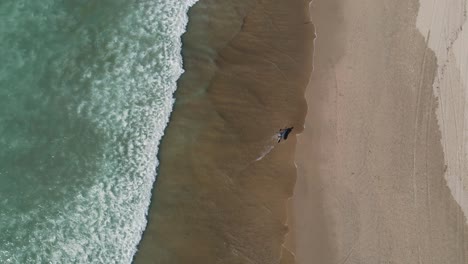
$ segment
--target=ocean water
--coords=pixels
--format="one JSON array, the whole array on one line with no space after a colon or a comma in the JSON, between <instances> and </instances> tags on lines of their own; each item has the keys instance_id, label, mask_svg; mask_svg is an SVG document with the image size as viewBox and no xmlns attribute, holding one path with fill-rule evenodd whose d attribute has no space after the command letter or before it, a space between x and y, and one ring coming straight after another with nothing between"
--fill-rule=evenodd
<instances>
[{"instance_id":1,"label":"ocean water","mask_svg":"<svg viewBox=\"0 0 468 264\"><path fill-rule=\"evenodd\" d=\"M183 71L182 67L180 35L185 31L188 8L196 1L144 0L40 0L1 0L0 5L0 263L130 263L146 224L146 217L156 170L158 146L172 109L177 80Z\"/></svg>"}]
</instances>

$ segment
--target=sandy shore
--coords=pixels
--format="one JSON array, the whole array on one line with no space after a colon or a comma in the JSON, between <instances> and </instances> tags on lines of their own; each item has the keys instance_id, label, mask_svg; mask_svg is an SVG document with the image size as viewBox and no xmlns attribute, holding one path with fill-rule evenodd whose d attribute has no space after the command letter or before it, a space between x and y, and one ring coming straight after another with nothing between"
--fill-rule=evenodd
<instances>
[{"instance_id":1,"label":"sandy shore","mask_svg":"<svg viewBox=\"0 0 468 264\"><path fill-rule=\"evenodd\" d=\"M446 48L446 33L456 32L455 28L465 21L460 15L465 13L463 4L448 7L445 1L427 1L416 28L419 4L416 0L374 1L316 0L312 7L312 19L317 31L313 76L306 95L309 108L304 132L298 138L296 157L298 176L290 217L294 227L289 245L294 249L298 264L322 263L448 263L468 263L468 235L464 215L459 205L466 206L463 181L465 174L465 125L464 118L466 90L457 85L467 75L466 66L458 65L463 77L439 78L442 66L445 62L439 51ZM449 56L463 58L467 56L463 47L459 53L454 52ZM452 89L443 89L442 80ZM431 3L439 3L443 6L434 8ZM436 16L436 12L442 12L443 18ZM456 35L448 41L461 38ZM435 51L430 48L437 43Z\"/></svg>"},{"instance_id":2,"label":"sandy shore","mask_svg":"<svg viewBox=\"0 0 468 264\"><path fill-rule=\"evenodd\" d=\"M198 264L293 263L294 259L282 246L288 229L285 224L287 217L286 208L287 200L293 193L296 169L294 165L295 136L280 144L276 143L276 134L279 128L295 126L294 133L301 132L306 114L305 89L309 80L311 69L313 26L309 21L307 3L301 0L251 0L229 1L201 0L190 11L187 32L183 37L184 73L179 82L176 105L161 145L160 165L149 214L149 222L135 258L135 263L180 264Z\"/></svg>"},{"instance_id":3,"label":"sandy shore","mask_svg":"<svg viewBox=\"0 0 468 264\"><path fill-rule=\"evenodd\" d=\"M442 145L447 167L445 178L454 198L461 207L466 215L468 211L468 174L465 168L468 163L468 158L466 148L468 144L466 133L468 126L467 118L468 114L467 102L468 98L468 90L467 81L468 73L467 69L468 55L466 48L468 44L468 36L466 10L467 0L459 0L448 2L422 0L418 16L417 27L426 38L429 46L435 53L438 61L438 68L433 86L434 94L439 98L436 112L441 133Z\"/></svg>"}]
</instances>

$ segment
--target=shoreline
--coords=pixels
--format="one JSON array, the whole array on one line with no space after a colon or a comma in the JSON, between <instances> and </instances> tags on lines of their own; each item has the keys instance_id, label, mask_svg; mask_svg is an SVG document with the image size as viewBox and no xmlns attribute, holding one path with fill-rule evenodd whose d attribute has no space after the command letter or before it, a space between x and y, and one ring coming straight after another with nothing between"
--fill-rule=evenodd
<instances>
[{"instance_id":1,"label":"shoreline","mask_svg":"<svg viewBox=\"0 0 468 264\"><path fill-rule=\"evenodd\" d=\"M293 259L290 263L297 263L296 256L296 238L295 233L296 229L295 222L296 216L294 212L294 190L292 194L287 200L286 207L287 215L286 224L288 227L288 232L285 236L284 242L281 247L291 255ZM306 100L307 108L309 108L309 103L306 97L307 90L311 89L310 88L312 75L314 71L314 66L315 42L318 36L316 30L315 26L313 22L312 12L312 5L315 0L306 0L307 4L306 5L306 9L307 15L309 19L308 23L312 24L313 30L313 36L311 48L311 56L310 60L311 66L309 78L306 88L304 92L304 97ZM298 167L296 163L296 155L297 151L295 148L294 159L294 165L296 169L296 174L295 189L297 184L297 171ZM296 133L296 140L295 144L297 149L297 143L300 137L304 133L304 129L301 133ZM303 128L306 129L306 123L304 120L303 124ZM306 112L306 118L309 112L308 109Z\"/></svg>"},{"instance_id":2,"label":"shoreline","mask_svg":"<svg viewBox=\"0 0 468 264\"><path fill-rule=\"evenodd\" d=\"M183 52L185 72L179 80L174 109L161 145L160 165L148 218L148 224L134 258L134 263L243 263L253 262L266 263L295 263L283 246L287 228L285 224L287 199L292 195L295 177L294 154L296 133L301 132L306 109L304 95L310 72L311 43L313 34L305 2L299 0L292 2L283 0L259 1L248 0L221 4L211 0L200 0L190 10L187 30L183 37ZM270 139L285 125L299 127L288 141L277 144ZM260 161L255 161L267 144L274 149Z\"/></svg>"},{"instance_id":3,"label":"shoreline","mask_svg":"<svg viewBox=\"0 0 468 264\"><path fill-rule=\"evenodd\" d=\"M312 15L317 31L314 56L314 71L306 95L309 110L304 131L299 137L295 160L298 166L298 176L293 198L294 239L297 264L309 264L311 259L320 263L379 263L384 262L407 263L466 263L468 247L464 241L468 234L463 213L454 199L444 179L445 160L436 113L437 100L432 87L437 68L436 56L426 45L426 40L415 27L419 6L418 1L397 1L381 3L369 0L358 3L350 0L313 1Z\"/></svg>"}]
</instances>

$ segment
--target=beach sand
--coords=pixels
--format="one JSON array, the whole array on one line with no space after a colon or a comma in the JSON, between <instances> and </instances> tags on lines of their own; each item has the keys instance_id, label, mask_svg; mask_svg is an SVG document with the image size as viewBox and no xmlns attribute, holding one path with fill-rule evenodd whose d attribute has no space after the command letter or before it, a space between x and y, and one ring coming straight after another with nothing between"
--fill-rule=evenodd
<instances>
[{"instance_id":1,"label":"beach sand","mask_svg":"<svg viewBox=\"0 0 468 264\"><path fill-rule=\"evenodd\" d=\"M442 30L436 34L415 27L420 4L414 0L377 1L373 0L352 1L348 0L315 0L312 6L312 21L316 25L317 37L315 42L314 71L306 95L308 106L305 131L298 137L296 156L298 176L290 212L290 222L294 227L288 243L295 253L298 264L322 263L412 263L468 263L468 251L466 219L450 190L444 175L450 164L458 164L463 172L463 161L454 159L466 158L461 146L457 154L445 156L441 138L445 144L454 139L444 135L456 134L460 144L464 134L464 116L455 110L464 109L466 92L448 90L437 93L438 86L432 87L438 72L436 54L430 49L432 41L445 44L446 38ZM445 3L441 12L446 27L464 20L450 15L458 13L453 10L464 6L455 5L449 8ZM432 3L449 1L426 1L426 11L433 15L425 19L429 29L438 23ZM456 116L438 120L441 102L446 105L442 110L451 106ZM461 190L463 181L459 179L451 188ZM441 93L450 94L451 98L439 97ZM440 133L439 122L445 125ZM453 120L447 125L445 120Z\"/></svg>"},{"instance_id":2,"label":"beach sand","mask_svg":"<svg viewBox=\"0 0 468 264\"><path fill-rule=\"evenodd\" d=\"M439 98L436 112L441 132L442 145L447 167L445 177L453 196L466 215L468 211L468 174L465 169L468 159L466 148L468 144L468 140L466 136L468 111L467 105L468 95L467 79L468 75L467 67L468 57L467 49L468 45L468 36L466 10L467 0L458 0L449 2L423 0L421 4L417 22L418 29L427 37L428 45L434 51L439 62L435 80L433 86L434 94Z\"/></svg>"},{"instance_id":3,"label":"beach sand","mask_svg":"<svg viewBox=\"0 0 468 264\"><path fill-rule=\"evenodd\" d=\"M134 260L135 263L180 264L198 264L293 263L293 256L281 247L288 229L285 224L287 217L286 204L294 189L296 169L294 165L295 133L302 132L306 111L304 94L310 75L314 29L309 19L307 2L300 0L227 1L201 0L189 12L189 25L183 37L183 55L185 72L179 81L176 104L160 148L160 165L149 214L149 222ZM276 144L278 130L287 126L294 126L293 134L287 141Z\"/></svg>"}]
</instances>

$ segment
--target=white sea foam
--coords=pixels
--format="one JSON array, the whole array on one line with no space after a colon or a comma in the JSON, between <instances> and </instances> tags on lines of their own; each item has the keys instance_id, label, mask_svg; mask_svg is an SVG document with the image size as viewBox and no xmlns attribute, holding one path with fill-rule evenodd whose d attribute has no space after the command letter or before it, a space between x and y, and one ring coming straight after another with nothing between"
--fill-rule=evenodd
<instances>
[{"instance_id":1,"label":"white sea foam","mask_svg":"<svg viewBox=\"0 0 468 264\"><path fill-rule=\"evenodd\" d=\"M187 11L196 1L177 2L165 0L152 1L138 1L114 16L112 27L100 24L95 27L80 26L87 21L76 22L75 37L81 45L66 47L66 59L54 60L54 46L49 49L51 55L49 63L60 72L53 76L62 76L51 82L49 89L66 96L71 103L63 105L63 112L89 125L102 144L97 147L99 153L92 157L80 157L81 160L88 160L92 165L75 169L78 174L68 175L70 167L83 165L79 163L74 165L73 155L79 157L80 153L55 153L50 159L66 157L70 165L62 169L65 176L53 178L46 184L32 176L23 175L32 185L37 181L38 187L22 198L35 205L27 209L21 209L3 194L0 231L11 232L11 239L0 245L0 263L130 263L146 224L146 217L156 172L158 146L170 116L174 101L173 94L176 89L176 82L182 73L181 38L188 20ZM83 141L82 145L95 144L96 138L88 138L89 142ZM56 98L44 97L44 105ZM91 7L81 12L93 12ZM25 55L19 54L17 63ZM63 134L64 138L77 136ZM54 201L54 195L60 198ZM57 16L63 15L60 11Z\"/></svg>"},{"instance_id":2,"label":"white sea foam","mask_svg":"<svg viewBox=\"0 0 468 264\"><path fill-rule=\"evenodd\" d=\"M261 160L270 153L273 149L278 139L278 135L273 135L275 136L272 136L268 143L265 147L264 149L259 156L255 161L259 161Z\"/></svg>"}]
</instances>

